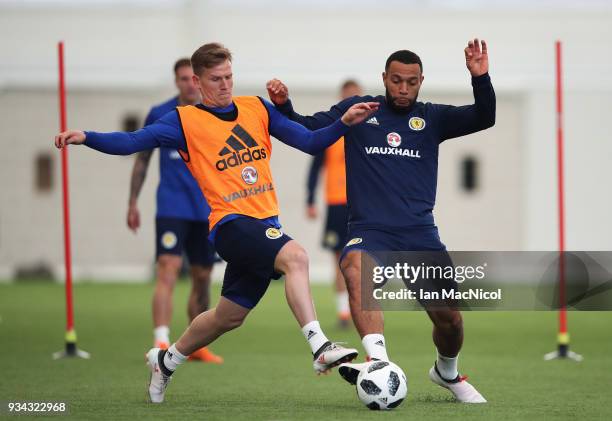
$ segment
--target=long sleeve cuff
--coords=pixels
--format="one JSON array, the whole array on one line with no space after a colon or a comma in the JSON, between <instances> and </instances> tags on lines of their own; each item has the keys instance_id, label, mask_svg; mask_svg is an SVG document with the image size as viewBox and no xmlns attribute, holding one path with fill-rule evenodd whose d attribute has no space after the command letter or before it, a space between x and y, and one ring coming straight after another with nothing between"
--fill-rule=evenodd
<instances>
[{"instance_id":1,"label":"long sleeve cuff","mask_svg":"<svg viewBox=\"0 0 612 421\"><path fill-rule=\"evenodd\" d=\"M475 89L476 88L489 85L491 84L491 80L488 72L484 74L476 77L472 76L472 85Z\"/></svg>"},{"instance_id":2,"label":"long sleeve cuff","mask_svg":"<svg viewBox=\"0 0 612 421\"><path fill-rule=\"evenodd\" d=\"M336 140L345 135L348 130L349 130L350 126L346 124L342 121L342 118L339 118L332 124L329 127L330 132L334 133L335 140L334 140L328 144L333 144Z\"/></svg>"},{"instance_id":3,"label":"long sleeve cuff","mask_svg":"<svg viewBox=\"0 0 612 421\"><path fill-rule=\"evenodd\" d=\"M94 149L98 149L99 146L102 141L100 136L96 132L92 131L84 131L84 133L86 137L84 143L84 145L90 147Z\"/></svg>"},{"instance_id":4,"label":"long sleeve cuff","mask_svg":"<svg viewBox=\"0 0 612 421\"><path fill-rule=\"evenodd\" d=\"M293 111L293 107L290 99L288 99L284 104L278 105L274 104L275 107L278 111L287 116L291 114Z\"/></svg>"}]
</instances>

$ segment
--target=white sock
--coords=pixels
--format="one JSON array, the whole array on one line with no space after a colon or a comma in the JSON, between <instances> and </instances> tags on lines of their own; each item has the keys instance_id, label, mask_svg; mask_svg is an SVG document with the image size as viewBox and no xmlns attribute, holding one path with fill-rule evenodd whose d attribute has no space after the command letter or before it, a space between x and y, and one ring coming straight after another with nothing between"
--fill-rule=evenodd
<instances>
[{"instance_id":1,"label":"white sock","mask_svg":"<svg viewBox=\"0 0 612 421\"><path fill-rule=\"evenodd\" d=\"M337 313L340 315L350 313L349 300L349 296L347 291L343 291L345 292L338 292L336 293L336 297Z\"/></svg>"},{"instance_id":2,"label":"white sock","mask_svg":"<svg viewBox=\"0 0 612 421\"><path fill-rule=\"evenodd\" d=\"M174 371L178 366L186 361L188 357L183 355L179 352L174 344L172 344L167 351L164 356L163 361L164 366L170 371Z\"/></svg>"},{"instance_id":3,"label":"white sock","mask_svg":"<svg viewBox=\"0 0 612 421\"><path fill-rule=\"evenodd\" d=\"M311 348L313 354L320 349L322 345L329 341L323 332L320 326L318 321L315 320L306 324L301 328L303 333Z\"/></svg>"},{"instance_id":4,"label":"white sock","mask_svg":"<svg viewBox=\"0 0 612 421\"><path fill-rule=\"evenodd\" d=\"M386 344L384 336L381 334L367 334L362 339L362 343L367 354L371 359L375 359L385 361L389 361L386 349Z\"/></svg>"},{"instance_id":5,"label":"white sock","mask_svg":"<svg viewBox=\"0 0 612 421\"><path fill-rule=\"evenodd\" d=\"M458 356L452 358L450 357L446 357L437 352L437 358L436 365L439 372L443 379L448 380L454 380L458 375L458 368L457 370L458 362Z\"/></svg>"},{"instance_id":6,"label":"white sock","mask_svg":"<svg viewBox=\"0 0 612 421\"><path fill-rule=\"evenodd\" d=\"M170 343L169 337L169 333L170 331L168 326L162 325L154 328L154 340L157 342L163 342L167 344Z\"/></svg>"}]
</instances>

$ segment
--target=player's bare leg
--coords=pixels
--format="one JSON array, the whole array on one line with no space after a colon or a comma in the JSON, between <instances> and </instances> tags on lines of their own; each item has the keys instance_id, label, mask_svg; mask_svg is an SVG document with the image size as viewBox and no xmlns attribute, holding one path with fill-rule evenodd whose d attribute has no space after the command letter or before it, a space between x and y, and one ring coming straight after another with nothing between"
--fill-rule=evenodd
<instances>
[{"instance_id":1,"label":"player's bare leg","mask_svg":"<svg viewBox=\"0 0 612 421\"><path fill-rule=\"evenodd\" d=\"M466 380L467 376L460 376L457 367L458 359L458 355L463 343L463 323L460 311L456 309L446 309L442 310L427 310L427 313L434 325L432 334L434 343L437 349L437 359L429 373L431 381L451 391L458 401L468 403L486 403L485 398L470 384Z\"/></svg>"},{"instance_id":2,"label":"player's bare leg","mask_svg":"<svg viewBox=\"0 0 612 421\"><path fill-rule=\"evenodd\" d=\"M190 269L191 281L192 279L191 290L188 299L188 308L187 308L189 320L191 321L201 313L209 309L210 301L210 293L209 293L211 278L212 266L192 265Z\"/></svg>"},{"instance_id":3,"label":"player's bare leg","mask_svg":"<svg viewBox=\"0 0 612 421\"><path fill-rule=\"evenodd\" d=\"M334 251L335 285L335 292L337 303L337 312L339 327L344 329L350 326L351 317L349 304L348 293L345 280L339 265L339 260L341 255L341 251Z\"/></svg>"},{"instance_id":4,"label":"player's bare leg","mask_svg":"<svg viewBox=\"0 0 612 421\"><path fill-rule=\"evenodd\" d=\"M212 266L192 265L190 269L191 281L192 279L191 289L188 300L188 314L190 322L194 320L198 315L208 310L210 301L210 284L211 280ZM223 362L223 358L215 354L206 347L202 347L189 356L189 360L198 360L211 363L220 364Z\"/></svg>"},{"instance_id":5,"label":"player's bare leg","mask_svg":"<svg viewBox=\"0 0 612 421\"><path fill-rule=\"evenodd\" d=\"M296 319L301 326L316 320L316 313L312 301L309 280L309 263L306 251L293 239L283 246L276 257L274 266L276 270L285 275L285 293L287 301Z\"/></svg>"},{"instance_id":6,"label":"player's bare leg","mask_svg":"<svg viewBox=\"0 0 612 421\"><path fill-rule=\"evenodd\" d=\"M447 310L427 310L427 314L433 323L433 341L439 353L452 359L457 356L463 344L463 321L460 311L456 309L449 309Z\"/></svg>"},{"instance_id":7,"label":"player's bare leg","mask_svg":"<svg viewBox=\"0 0 612 421\"><path fill-rule=\"evenodd\" d=\"M169 337L169 329L172 313L172 293L177 280L180 269L182 265L182 260L181 256L166 254L158 255L157 266L156 284L153 296L152 303L153 320L155 337L155 346L161 348L167 348L170 342Z\"/></svg>"},{"instance_id":8,"label":"player's bare leg","mask_svg":"<svg viewBox=\"0 0 612 421\"><path fill-rule=\"evenodd\" d=\"M146 360L151 372L149 388L149 395L151 402L158 403L163 401L166 388L174 371L178 366L186 361L189 355L198 349L208 345L223 334L240 326L251 310L241 306L221 296L217 306L197 316L176 343L169 347L168 351L157 348L151 349L146 356Z\"/></svg>"},{"instance_id":9,"label":"player's bare leg","mask_svg":"<svg viewBox=\"0 0 612 421\"><path fill-rule=\"evenodd\" d=\"M237 328L241 325L251 310L222 297L216 307L200 314L192 321L190 325L176 343L177 348L181 354L188 355L192 353L196 350L211 343L224 333Z\"/></svg>"},{"instance_id":10,"label":"player's bare leg","mask_svg":"<svg viewBox=\"0 0 612 421\"><path fill-rule=\"evenodd\" d=\"M384 327L384 320L382 311L363 311L361 302L362 292L361 274L362 272L362 251L350 251L343 259L340 265L341 270L344 277L349 295L349 302L351 314L353 321L358 332L361 337L371 334L382 334ZM366 253L363 258L370 260Z\"/></svg>"},{"instance_id":11,"label":"player's bare leg","mask_svg":"<svg viewBox=\"0 0 612 421\"><path fill-rule=\"evenodd\" d=\"M354 250L347 253L342 260L340 266L345 279L349 295L349 301L352 319L361 338L368 359L384 360L389 361L386 349L386 342L383 335L384 327L384 318L381 310L364 310L362 306L362 269L367 271L367 268L362 268L362 258L368 266L376 264L368 255L358 250ZM356 364L342 364L339 369L339 373L348 383L355 384L360 370L365 367L365 363ZM368 287L373 283L367 283Z\"/></svg>"},{"instance_id":12,"label":"player's bare leg","mask_svg":"<svg viewBox=\"0 0 612 421\"><path fill-rule=\"evenodd\" d=\"M275 259L275 270L285 275L285 292L288 304L300 326L304 335L310 346L314 357L313 367L317 373L326 373L333 367L347 361L354 359L358 353L355 349L349 349L330 342L323 332L317 319L310 289L309 277L308 258L306 251L295 240L291 240L282 247Z\"/></svg>"}]
</instances>

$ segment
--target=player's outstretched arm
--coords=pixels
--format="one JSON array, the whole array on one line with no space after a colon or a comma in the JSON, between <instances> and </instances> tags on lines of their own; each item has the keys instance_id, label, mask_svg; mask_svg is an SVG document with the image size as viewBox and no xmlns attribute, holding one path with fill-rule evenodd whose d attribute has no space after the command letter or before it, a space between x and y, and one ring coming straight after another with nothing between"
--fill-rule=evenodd
<instances>
[{"instance_id":1,"label":"player's outstretched arm","mask_svg":"<svg viewBox=\"0 0 612 421\"><path fill-rule=\"evenodd\" d=\"M135 132L114 132L110 133L88 132L73 130L69 130L61 133L55 136L55 146L60 149L69 145L85 145L91 148L107 154L118 155L129 155L133 153L158 147L159 145L155 138L142 130Z\"/></svg>"},{"instance_id":2,"label":"player's outstretched arm","mask_svg":"<svg viewBox=\"0 0 612 421\"><path fill-rule=\"evenodd\" d=\"M177 112L172 110L155 123L144 128L133 132L122 132L102 133L90 131L83 131L71 130L58 134L55 138L55 146L60 149L70 144L77 145L83 144L91 148L107 154L120 155L128 155L162 146L186 150L186 142L181 130Z\"/></svg>"},{"instance_id":3,"label":"player's outstretched arm","mask_svg":"<svg viewBox=\"0 0 612 421\"><path fill-rule=\"evenodd\" d=\"M55 146L60 149L68 145L84 145L107 154L118 155L128 155L145 150L152 149L159 146L159 144L153 135L149 133L144 129L134 132L113 132L109 133L89 132L71 130L58 134L55 138Z\"/></svg>"},{"instance_id":4,"label":"player's outstretched arm","mask_svg":"<svg viewBox=\"0 0 612 421\"><path fill-rule=\"evenodd\" d=\"M293 121L297 122L303 126L311 130L321 129L332 124L337 120L357 101L354 97L344 100L337 104L327 111L318 112L311 116L302 116L295 111L289 98L288 88L283 82L278 79L272 79L266 85L269 97L272 102L279 111Z\"/></svg>"},{"instance_id":5,"label":"player's outstretched arm","mask_svg":"<svg viewBox=\"0 0 612 421\"><path fill-rule=\"evenodd\" d=\"M326 127L313 131L309 130L301 125L290 120L279 112L273 105L264 100L264 104L268 109L270 117L270 134L286 144L307 153L314 155L322 151L335 142L346 133L350 126L358 124L364 121L372 114L378 110L379 103L375 102L359 103L352 106L337 120Z\"/></svg>"}]
</instances>

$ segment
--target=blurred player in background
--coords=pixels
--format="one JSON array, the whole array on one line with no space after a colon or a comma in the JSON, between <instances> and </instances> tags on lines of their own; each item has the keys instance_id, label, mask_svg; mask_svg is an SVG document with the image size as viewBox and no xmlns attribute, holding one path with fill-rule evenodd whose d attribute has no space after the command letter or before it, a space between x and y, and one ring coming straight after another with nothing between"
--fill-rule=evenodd
<instances>
[{"instance_id":1,"label":"blurred player in background","mask_svg":"<svg viewBox=\"0 0 612 421\"><path fill-rule=\"evenodd\" d=\"M178 149L212 208L209 216L210 234L217 251L228 264L225 272L221 296L216 307L197 316L176 343L165 350L154 348L147 353L147 361L151 374L148 392L151 402L162 402L168 384L174 371L196 350L209 344L225 333L239 327L266 292L271 278L277 279L284 273L286 299L312 352L314 371L319 374L328 372L332 367L355 358L358 354L357 350L328 341L317 319L309 284L308 257L303 247L280 230L278 203L269 163L271 155L271 135L288 145L312 155L320 152L344 135L350 126L362 122L378 109L378 102L356 103L329 125L313 132L283 116L268 102L256 96L233 97L232 53L220 44L211 43L201 46L191 57L194 79L202 96L202 103L192 106L178 107L154 123L135 132L98 133L70 130L55 136L55 146L61 148L69 144L82 144L105 153L125 155L162 146ZM278 362L272 352L269 357L271 370Z\"/></svg>"},{"instance_id":2,"label":"blurred player in background","mask_svg":"<svg viewBox=\"0 0 612 421\"><path fill-rule=\"evenodd\" d=\"M345 145L349 218L349 238L341 257L341 267L348 286L352 317L369 358L388 362L382 311L364 311L361 300L362 258L372 256L378 251L431 251L444 261L442 266L451 261L441 240L432 215L436 197L439 144L445 140L467 135L493 126L495 122L496 98L488 72L488 55L486 43L476 39L469 41L464 51L466 65L471 77L474 99L474 105L456 106L418 102L417 98L423 81L423 65L417 54L407 50L396 51L388 57L382 77L386 96L372 97L353 97L336 104L328 111L305 117L294 112L288 97L288 89L278 80L269 81L267 86L270 97L280 111L312 130L328 125L354 103L364 101L379 101L380 109L364 123L352 127L345 136ZM459 309L452 305L442 310L425 308L433 324L433 340L437 350L437 358L429 373L430 380L451 391L458 401L469 403L482 403L487 401L458 371L458 355L463 343L463 321ZM359 373L366 364L342 364L338 372L350 383L355 384ZM450 279L446 288L455 290L456 282Z\"/></svg>"},{"instance_id":3,"label":"blurred player in background","mask_svg":"<svg viewBox=\"0 0 612 421\"><path fill-rule=\"evenodd\" d=\"M344 148L344 137L322 152L314 157L309 170L307 184L307 218L316 219L318 215L315 199L316 190L321 170L325 171L325 196L327 208L325 225L322 243L323 247L332 251L334 260L336 305L338 323L341 328L348 328L351 319L348 294L345 281L339 266L339 260L341 252L347 242L348 216L346 190L346 178ZM355 96L362 96L362 87L354 80L348 79L341 86L340 95L342 100Z\"/></svg>"},{"instance_id":4,"label":"blurred player in background","mask_svg":"<svg viewBox=\"0 0 612 421\"><path fill-rule=\"evenodd\" d=\"M176 149L161 147L159 163L160 177L157 190L156 233L156 285L152 302L154 330L154 346L166 350L170 344L169 328L172 314L172 293L183 264L182 257L186 253L190 266L190 273L192 284L187 306L188 316L190 321L209 308L211 272L215 256L214 248L208 239L208 217L210 209L198 185ZM152 108L145 121L145 127L151 124L178 106L193 105L200 102L200 95L193 81L193 72L189 58L181 58L174 64L175 84L178 91L178 95ZM136 232L140 226L140 214L137 204L138 197L144 182L153 150L137 153L131 177L127 224L132 231ZM223 363L222 358L204 347L191 354L190 359L214 363Z\"/></svg>"}]
</instances>

